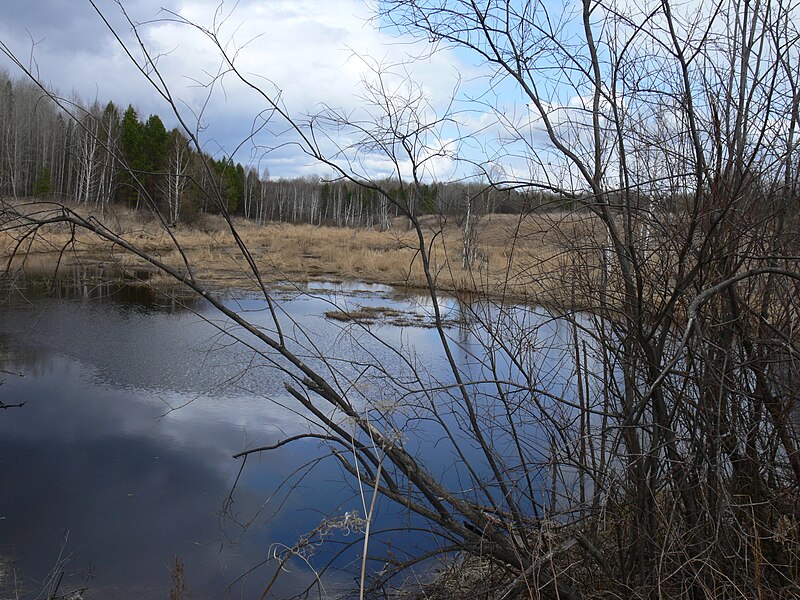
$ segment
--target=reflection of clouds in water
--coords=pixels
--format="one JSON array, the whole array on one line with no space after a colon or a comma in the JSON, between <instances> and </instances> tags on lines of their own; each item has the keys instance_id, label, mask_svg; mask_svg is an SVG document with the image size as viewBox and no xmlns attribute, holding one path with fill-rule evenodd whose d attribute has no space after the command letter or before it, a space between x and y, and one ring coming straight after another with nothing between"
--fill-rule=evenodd
<instances>
[{"instance_id":1,"label":"reflection of clouds in water","mask_svg":"<svg viewBox=\"0 0 800 600\"><path fill-rule=\"evenodd\" d=\"M23 576L41 577L51 567L64 530L70 530L68 553L75 553L69 566L69 573L92 571L97 578L87 584L100 592L133 586L139 598L163 598L169 587L167 569L173 552L185 559L190 578L198 589L220 589L219 575L198 562L197 549L209 544L218 546L220 537L214 514L219 510L220 494L229 484L220 474L210 470L191 453L175 452L145 437L126 436L109 429L106 435L66 441L52 438L23 441L4 438L0 445L2 456L14 458L4 461L1 468L3 482L15 482L13 493L5 492L2 500L3 538L10 546ZM250 561L241 557L229 565L233 570L244 571ZM245 554L259 552L253 546L239 549Z\"/></svg>"},{"instance_id":2,"label":"reflection of clouds in water","mask_svg":"<svg viewBox=\"0 0 800 600\"><path fill-rule=\"evenodd\" d=\"M72 529L87 530L86 556L110 542L107 534L126 540L125 526L141 528L133 533L131 561L138 561L151 534L154 546L177 544L194 565L220 564L203 575L212 589L214 578L233 577L262 560L273 542L289 546L317 526L326 515L341 515L359 505L347 475L328 457L310 475L292 474L298 466L327 451L323 444L307 441L249 459L230 512L241 521L253 521L240 547L221 546L216 516L239 469L231 454L309 430L305 419L280 404L297 407L282 388L287 376L265 365L264 358L243 344L233 344L219 331L233 329L225 320L207 321L214 313L151 311L96 301L44 301L0 314L0 329L6 332L8 346L21 348L19 369L29 372L29 379L9 381L0 392L29 395L26 408L0 420L0 433L6 445L4 456L16 456L38 446L48 449L36 459L16 461L8 477L19 478L26 472L46 475L55 468L64 510L34 503L41 511L51 511L47 526L58 528L62 514L74 514ZM385 306L427 314L431 305L416 297L394 299L386 286L341 286L328 295L330 288L319 284L312 295L284 295L279 301L282 325L307 364L333 369L354 405L389 408L412 453L421 453L431 471L457 489L463 466L438 429L429 424L429 406L416 381L406 380L416 390L404 396L397 378L410 375L408 361L431 391L430 399L447 412L445 419L456 428L464 423L435 329L381 325L368 327L329 321L321 315L332 307ZM541 310L507 306L505 323L491 304L467 306L445 297L446 318L464 315L462 326L447 329L464 376L473 382L487 378L486 358L491 342L481 321L489 319L504 326L511 346L496 356L500 374L515 379L512 357L554 381L573 368L562 352L571 342L571 329ZM255 325L271 329L270 314L254 295L228 301ZM477 383L469 389L481 401L480 416L491 428L501 415L489 384ZM29 477L14 510L20 510L44 485L38 477ZM293 575L282 577L280 584L291 590L292 577L308 577L297 564ZM242 531L232 520L224 520L226 534L236 539ZM362 376L361 367L368 362L385 368L382 375L375 369ZM265 502L288 476L292 486L283 487L265 506ZM468 458L480 466L482 457L468 450ZM160 512L150 525L146 509ZM343 359L323 365L322 355ZM268 565L254 579L272 575ZM153 569L154 556L140 558ZM45 556L43 545L29 556ZM122 550L115 548L108 556L118 558ZM402 397L403 409L395 409L397 399ZM126 496L121 504L114 489Z\"/></svg>"},{"instance_id":3,"label":"reflection of clouds in water","mask_svg":"<svg viewBox=\"0 0 800 600\"><path fill-rule=\"evenodd\" d=\"M23 574L39 577L50 569L64 529L71 530L68 552L75 552L71 572L94 571L97 578L88 584L100 594L135 584L137 598L163 598L169 589L168 566L174 553L183 559L196 597L218 598L225 585L265 558L267 545L275 541L292 544L300 533L313 527L319 517L302 513L308 506L308 497L293 496L282 507L282 520L270 521L266 518L272 507L242 536L240 545L221 545L220 523L232 538L243 533L231 522L216 518L235 477L238 465L230 455L242 446L242 432L221 419L229 412L197 410L195 404L162 418L153 397L143 400L134 390L95 388L80 364L54 355L47 375L10 382L8 391L30 398L25 408L4 414L0 422L0 480L15 483L0 497L1 533ZM235 496L235 513L249 520L263 504L265 499L313 450L301 446L254 459L240 480ZM278 589L288 590L309 575L307 570L297 568L293 576L282 578ZM253 594L260 585L258 575L241 584ZM204 597L203 590L218 590Z\"/></svg>"},{"instance_id":4,"label":"reflection of clouds in water","mask_svg":"<svg viewBox=\"0 0 800 600\"><path fill-rule=\"evenodd\" d=\"M207 395L100 385L92 370L75 361L56 355L50 355L47 366L21 379L8 380L2 390L5 398L28 398L25 410L16 412L13 419L0 419L0 432L15 438L36 439L53 436L65 440L81 440L102 439L110 435L134 435L169 441L177 448L190 452L203 452L205 462L216 456L220 472L230 473L233 454L247 446L273 443L285 435L292 435L309 430L301 418L269 400L257 397L213 397ZM58 403L58 419L54 419L52 411L54 402Z\"/></svg>"}]
</instances>

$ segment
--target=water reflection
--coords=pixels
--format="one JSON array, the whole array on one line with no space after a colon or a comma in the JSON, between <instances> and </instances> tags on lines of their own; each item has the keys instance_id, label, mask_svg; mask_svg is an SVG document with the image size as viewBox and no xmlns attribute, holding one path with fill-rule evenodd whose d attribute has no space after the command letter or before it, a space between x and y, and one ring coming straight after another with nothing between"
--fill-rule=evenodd
<instances>
[{"instance_id":1,"label":"water reflection","mask_svg":"<svg viewBox=\"0 0 800 600\"><path fill-rule=\"evenodd\" d=\"M81 280L72 284L17 280L0 315L2 370L24 373L25 377L8 376L0 391L4 402L27 402L23 408L0 413L0 540L0 557L12 561L21 589L2 591L34 599L58 557L65 532L70 532L63 552L70 557L60 590L89 587L88 598L165 598L170 587L169 565L176 554L184 562L193 598L256 597L273 572L271 564L239 579L268 557L271 549L290 546L326 518L359 509L360 499L332 458L308 475L304 465L315 465L320 450L315 443L300 444L252 458L237 484L233 502L224 517L220 515L238 472L232 453L309 429L302 416L282 407L289 403L279 374L266 359L242 344L232 346L223 332L231 327L200 302L168 302L150 290L115 283L94 286L88 294ZM322 352L339 352L343 343L356 353L358 344L323 319L319 298L289 294L282 306L284 320L302 322ZM310 585L314 574L299 561L293 561L272 590L280 598ZM269 326L262 301L247 296L229 301L256 323ZM358 535L338 533L315 550L322 564ZM352 585L352 576L330 571L325 578L326 590ZM346 568L354 553L342 556L338 566Z\"/></svg>"},{"instance_id":2,"label":"water reflection","mask_svg":"<svg viewBox=\"0 0 800 600\"><path fill-rule=\"evenodd\" d=\"M65 530L70 532L66 550L71 556L63 586L90 587L87 598L166 598L170 586L169 565L176 554L184 562L193 598L256 597L274 572L274 561L255 569L276 549L289 547L324 521L361 508L359 492L324 447L311 440L251 458L239 479L233 453L308 431L310 426L282 386L287 377L276 368L269 353L259 353L245 343L232 343L226 332L239 331L201 300L172 298L125 282L91 284L83 273L71 281L16 281L0 314L0 354L5 357L2 370L24 372L24 379L8 375L0 391L5 402L27 401L22 409L0 412L0 540L0 556L10 557L31 594L55 563ZM430 318L433 306L422 297L402 296L385 286L311 284L308 288L284 287L279 295L280 323L294 350L311 365L322 367L322 356L345 357L347 361L325 364L347 383L363 364L391 365L392 384L426 376L432 402L450 403L446 391L451 382L436 330L380 324L341 323L324 318L325 311L384 305ZM545 353L541 378L571 367L555 349L572 334L561 322L531 308L509 308L508 320L535 321L538 339L517 338L512 348L491 348L498 360L487 373L486 353L493 342L483 322L503 323L494 306L464 305L446 297L441 304L461 367L471 380L518 377L517 361L531 361L532 348ZM463 476L456 453L442 441L440 432L428 429L416 408L397 410L397 426L409 434L409 452L427 449L428 468L456 490ZM227 303L268 332L275 328L261 298L243 293ZM314 574L297 559L279 579L273 595L285 598L310 584ZM359 536L340 530L316 543L314 565L322 565ZM352 585L357 548L337 558L337 569L325 573L326 590ZM414 518L380 502L378 529L416 524ZM477 383L472 389L487 423L496 418L491 386ZM403 541L395 534L374 537L376 551L384 540L396 554L427 541L411 534ZM359 383L358 395L376 399L389 390L377 376ZM467 450L467 457L480 471L483 458L477 450ZM460 417L455 410L445 417L457 426ZM236 480L231 504L227 496Z\"/></svg>"}]
</instances>

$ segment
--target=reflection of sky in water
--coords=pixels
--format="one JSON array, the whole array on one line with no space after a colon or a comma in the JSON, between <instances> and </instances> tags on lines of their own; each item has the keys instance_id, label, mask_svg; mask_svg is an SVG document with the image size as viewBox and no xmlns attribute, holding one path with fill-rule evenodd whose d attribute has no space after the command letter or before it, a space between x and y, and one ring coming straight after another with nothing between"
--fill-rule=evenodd
<instances>
[{"instance_id":1,"label":"reflection of sky in water","mask_svg":"<svg viewBox=\"0 0 800 600\"><path fill-rule=\"evenodd\" d=\"M92 573L96 577L87 582L100 598L164 598L169 588L168 565L173 554L185 560L194 597L221 597L224 585L266 556L266 548L274 541L291 542L299 532L317 524L303 515L304 508L296 497L285 508L286 526L257 524L239 545L220 546L222 525L227 535L238 537L242 532L229 520L218 521L216 516L233 481L236 465L229 455L241 447L245 433L239 424L210 419L192 407L164 416L157 398L142 390L96 386L90 371L72 360L52 354L47 368L21 380L8 380L3 390L4 399L26 397L29 403L22 409L5 412L0 419L0 478L4 483L0 503L0 554L12 557L23 576L41 577L55 563L63 530L70 530L67 553L75 553L68 566L69 584ZM299 446L255 460L237 489L235 509L238 514L253 515L266 497L303 457ZM247 579L250 598L261 577ZM262 440L278 439L265 427Z\"/></svg>"},{"instance_id":2,"label":"reflection of sky in water","mask_svg":"<svg viewBox=\"0 0 800 600\"><path fill-rule=\"evenodd\" d=\"M195 301L190 309L140 296L128 299L122 291L106 294L112 301L78 297L38 298L28 290L29 303L17 303L0 313L0 346L9 358L3 369L25 372L26 378L8 377L0 392L5 403L27 400L25 408L0 413L0 556L12 557L22 575L39 579L55 564L63 530L71 531L66 551L71 554L65 585L79 585L83 577L97 598L164 598L169 591L169 563L175 554L185 561L193 598L225 598L225 586L269 556L272 544L292 544L329 514L340 515L361 505L351 484L332 457L308 474L301 466L327 451L312 441L251 457L239 482L230 517L217 518L240 465L230 455L245 448L274 443L283 437L309 430L303 414L285 408L294 407L282 385L287 377L269 365L271 355L263 356L221 334L232 326ZM436 385L450 385L436 330L380 325L365 327L326 320L322 314L336 306L348 310L363 306L386 306L430 315L431 303L416 297L397 297L385 286L354 285L335 288L316 284L305 294L284 292L280 301L281 324L295 349L311 364L320 365L318 355L346 357L401 372L405 361ZM517 379L510 355L530 366L532 349L540 352L537 384L553 386L555 375L567 368L557 347L572 336L560 321L550 321L531 339L518 338L510 348L501 351L495 374ZM464 307L448 297L442 303L447 319L466 319L473 325L446 329L468 380L488 378L484 359L491 348L479 324L495 308ZM409 439L409 450L437 448L429 454L431 471L453 486L463 477L451 448L407 414L402 425ZM268 312L257 298L245 296L229 303L255 324L271 330ZM248 576L229 595L252 597L273 572L272 563ZM295 560L279 580L278 598L310 576ZM483 419L495 419L491 387L478 383L470 390L481 403ZM379 376L358 389L366 401L387 392ZM377 528L408 524L408 516L388 513L384 502ZM532 319L540 326L544 313L516 307L511 319ZM354 366L344 362L331 365L345 382L354 372ZM339 549L331 537L317 550L319 560ZM375 544L387 540L399 552L398 535L376 535ZM432 393L433 402L450 403L449 390ZM354 558L355 552L340 559L341 567ZM235 521L250 522L245 532ZM477 452L467 456L480 465ZM339 575L349 585L353 575Z\"/></svg>"}]
</instances>

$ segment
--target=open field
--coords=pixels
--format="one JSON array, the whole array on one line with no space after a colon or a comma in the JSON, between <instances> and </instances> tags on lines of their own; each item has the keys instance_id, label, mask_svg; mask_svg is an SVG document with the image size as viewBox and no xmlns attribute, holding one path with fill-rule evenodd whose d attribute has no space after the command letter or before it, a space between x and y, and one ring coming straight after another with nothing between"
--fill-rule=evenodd
<instances>
[{"instance_id":1,"label":"open field","mask_svg":"<svg viewBox=\"0 0 800 600\"><path fill-rule=\"evenodd\" d=\"M532 215L486 215L477 223L477 256L470 268L462 268L463 235L460 223L430 216L423 218L425 241L430 248L432 271L439 289L452 292L477 293L548 303L576 303L575 285L568 276L576 256L574 240L592 240L592 219L585 215L561 213L543 213ZM388 231L270 223L262 226L244 219L234 219L235 229L267 282L347 279L409 287L424 287L426 283L416 233L402 220L396 220ZM219 216L203 215L196 223L167 229L148 213L119 209L100 218L106 226L132 244L169 265L185 270L183 254L198 279L218 288L253 289L257 284L226 222ZM7 265L13 254L12 269L45 270L72 263L111 265L133 270L145 266L144 261L88 232L68 230L63 224L40 229L35 236L22 238L21 230L7 224L0 235L0 251ZM40 208L41 204L16 205L25 211ZM156 274L149 281L158 284L162 276Z\"/></svg>"}]
</instances>

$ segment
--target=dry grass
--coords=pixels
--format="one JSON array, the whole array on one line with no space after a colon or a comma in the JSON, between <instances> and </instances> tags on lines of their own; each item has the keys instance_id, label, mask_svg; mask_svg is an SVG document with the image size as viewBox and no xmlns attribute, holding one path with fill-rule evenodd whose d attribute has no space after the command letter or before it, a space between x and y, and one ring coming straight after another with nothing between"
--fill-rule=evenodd
<instances>
[{"instance_id":1,"label":"dry grass","mask_svg":"<svg viewBox=\"0 0 800 600\"><path fill-rule=\"evenodd\" d=\"M433 217L424 218L426 242L430 247L432 271L440 290L470 292L562 304L567 297L574 298L576 285L569 275L576 256L572 241L594 239L592 218L578 214L545 213L525 216L507 215L485 215L478 225L478 247L482 256L471 268L462 269L462 239L460 225ZM412 287L426 287L416 232L407 229L405 221L397 220L390 231L358 230L319 226L270 223L262 227L241 218L233 222L266 282L287 281L301 282L316 279L347 279ZM254 289L255 279L223 218L204 214L197 223L166 230L154 217L123 208L101 217L106 226L137 247L169 265L183 269L182 250L197 277L217 287ZM145 265L142 260L82 230L72 232L62 225L42 228L37 235L20 241L20 229L5 227L0 234L0 254L7 259L16 250L26 257L26 268L52 268L63 250L63 261L87 260L106 261L131 269ZM26 209L31 211L39 205L29 204Z\"/></svg>"}]
</instances>

